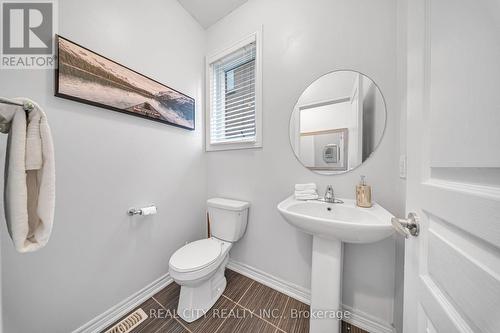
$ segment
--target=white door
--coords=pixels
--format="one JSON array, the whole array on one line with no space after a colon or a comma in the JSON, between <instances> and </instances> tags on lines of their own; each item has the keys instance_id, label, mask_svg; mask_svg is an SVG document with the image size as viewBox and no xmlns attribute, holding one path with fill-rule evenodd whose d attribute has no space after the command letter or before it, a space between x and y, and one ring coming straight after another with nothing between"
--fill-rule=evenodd
<instances>
[{"instance_id":1,"label":"white door","mask_svg":"<svg viewBox=\"0 0 500 333\"><path fill-rule=\"evenodd\" d=\"M443 333L464 332L500 332L500 0L408 0L407 5L407 150L408 158L407 213L414 212L419 216L421 229L418 237L409 237L405 243L404 333L439 332Z\"/></svg>"}]
</instances>

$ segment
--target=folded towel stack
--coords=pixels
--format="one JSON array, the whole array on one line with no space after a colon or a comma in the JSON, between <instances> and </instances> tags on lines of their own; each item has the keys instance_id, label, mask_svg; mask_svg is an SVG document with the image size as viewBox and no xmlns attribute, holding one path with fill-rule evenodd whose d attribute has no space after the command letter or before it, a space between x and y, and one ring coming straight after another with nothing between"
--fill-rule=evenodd
<instances>
[{"instance_id":1,"label":"folded towel stack","mask_svg":"<svg viewBox=\"0 0 500 333\"><path fill-rule=\"evenodd\" d=\"M295 199L298 200L313 200L318 199L317 188L315 183L308 183L306 184L296 184L295 187Z\"/></svg>"}]
</instances>

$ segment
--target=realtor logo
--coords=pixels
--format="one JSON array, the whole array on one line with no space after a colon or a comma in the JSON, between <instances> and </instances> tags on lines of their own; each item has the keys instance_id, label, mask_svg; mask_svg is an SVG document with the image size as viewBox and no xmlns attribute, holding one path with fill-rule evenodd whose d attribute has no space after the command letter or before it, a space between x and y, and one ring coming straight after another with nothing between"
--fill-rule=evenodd
<instances>
[{"instance_id":1,"label":"realtor logo","mask_svg":"<svg viewBox=\"0 0 500 333\"><path fill-rule=\"evenodd\" d=\"M2 11L1 15L2 21L2 47L1 68L5 69L8 68L16 69L53 68L55 63L53 44L53 38L55 30L55 14L56 2L51 0L34 2L33 0L29 2L18 1L14 2L10 1L2 1L1 6Z\"/></svg>"}]
</instances>

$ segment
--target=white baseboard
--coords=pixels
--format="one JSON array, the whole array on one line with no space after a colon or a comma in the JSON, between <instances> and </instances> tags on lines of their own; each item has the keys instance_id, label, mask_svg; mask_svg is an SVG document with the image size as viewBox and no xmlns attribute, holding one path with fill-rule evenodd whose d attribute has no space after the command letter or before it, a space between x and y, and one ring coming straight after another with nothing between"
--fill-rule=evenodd
<instances>
[{"instance_id":1,"label":"white baseboard","mask_svg":"<svg viewBox=\"0 0 500 333\"><path fill-rule=\"evenodd\" d=\"M311 299L310 290L279 278L269 274L251 266L230 259L227 268L246 276L267 286L291 297L304 303L309 304ZM346 305L342 305L343 310L348 311L353 315L349 319L345 319L345 321L371 333L394 333L396 332L394 328L391 324L364 312Z\"/></svg>"},{"instance_id":2,"label":"white baseboard","mask_svg":"<svg viewBox=\"0 0 500 333\"><path fill-rule=\"evenodd\" d=\"M344 319L344 321L355 326L371 333L396 333L395 328L390 324L380 319L366 313L358 309L354 309L351 307L343 304L342 307L344 311L348 311L352 314L349 319Z\"/></svg>"},{"instance_id":3,"label":"white baseboard","mask_svg":"<svg viewBox=\"0 0 500 333\"><path fill-rule=\"evenodd\" d=\"M124 315L151 297L159 291L168 285L173 281L169 274L167 273L134 294L122 301L75 330L71 333L96 333L100 332L119 319Z\"/></svg>"},{"instance_id":4,"label":"white baseboard","mask_svg":"<svg viewBox=\"0 0 500 333\"><path fill-rule=\"evenodd\" d=\"M242 263L237 262L231 259L230 259L228 263L227 268L250 278L267 286L293 298L307 304L310 304L310 290L271 275L258 269Z\"/></svg>"},{"instance_id":5,"label":"white baseboard","mask_svg":"<svg viewBox=\"0 0 500 333\"><path fill-rule=\"evenodd\" d=\"M75 330L71 333L96 333L100 332L159 291L174 281L167 273L144 288L109 309ZM310 304L310 290L284 280L245 264L230 260L226 267L248 277L278 291L304 303ZM396 331L392 325L364 312L342 304L343 309L350 312L353 315L345 321L371 333L395 333Z\"/></svg>"}]
</instances>

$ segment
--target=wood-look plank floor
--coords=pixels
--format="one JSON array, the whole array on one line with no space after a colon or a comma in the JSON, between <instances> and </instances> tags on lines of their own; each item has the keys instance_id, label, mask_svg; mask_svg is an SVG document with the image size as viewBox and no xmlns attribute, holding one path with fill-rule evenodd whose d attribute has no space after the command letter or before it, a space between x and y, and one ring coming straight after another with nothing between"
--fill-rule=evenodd
<instances>
[{"instance_id":1,"label":"wood-look plank floor","mask_svg":"<svg viewBox=\"0 0 500 333\"><path fill-rule=\"evenodd\" d=\"M270 333L309 333L309 306L249 278L230 270L226 270L227 286L222 296L207 314L194 322L188 324L176 314L180 288L177 284L172 283L139 306L149 317L131 332L136 333ZM342 333L369 333L343 321L342 326ZM114 324L102 331L104 332L114 325Z\"/></svg>"}]
</instances>

